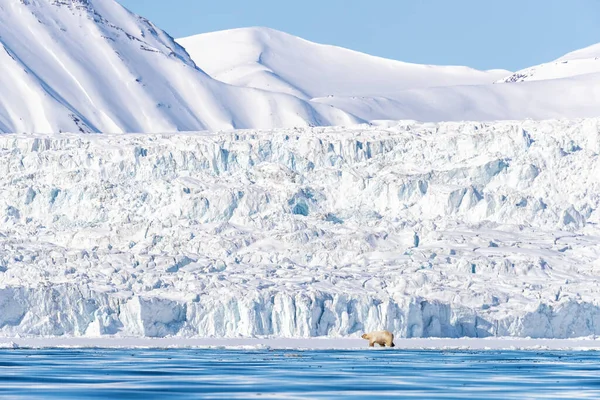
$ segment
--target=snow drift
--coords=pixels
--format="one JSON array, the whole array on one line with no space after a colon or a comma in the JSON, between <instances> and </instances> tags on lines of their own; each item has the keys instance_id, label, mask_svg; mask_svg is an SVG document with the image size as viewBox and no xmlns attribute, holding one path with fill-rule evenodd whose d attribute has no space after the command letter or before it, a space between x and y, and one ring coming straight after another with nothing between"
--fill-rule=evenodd
<instances>
[{"instance_id":1,"label":"snow drift","mask_svg":"<svg viewBox=\"0 0 600 400\"><path fill-rule=\"evenodd\" d=\"M270 131L239 131L223 134L125 135L0 135L0 333L5 336L34 335L248 336L275 335L284 337L343 336L386 328L403 337L520 336L564 338L600 334L600 309L597 277L600 243L598 238L600 119L573 121L419 124L406 122L377 127L291 129Z\"/></svg>"}]
</instances>

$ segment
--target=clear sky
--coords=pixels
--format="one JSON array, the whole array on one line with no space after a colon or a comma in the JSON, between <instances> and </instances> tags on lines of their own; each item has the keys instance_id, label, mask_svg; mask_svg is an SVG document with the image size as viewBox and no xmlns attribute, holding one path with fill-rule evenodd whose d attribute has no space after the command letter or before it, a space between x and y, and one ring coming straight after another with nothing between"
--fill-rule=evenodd
<instances>
[{"instance_id":1,"label":"clear sky","mask_svg":"<svg viewBox=\"0 0 600 400\"><path fill-rule=\"evenodd\" d=\"M149 19L176 38L212 31L251 26L264 26L287 32L318 43L333 44L379 56L410 62L446 65L466 65L481 69L503 68L515 70L552 60L568 52L600 42L600 0L118 0L129 9Z\"/></svg>"}]
</instances>

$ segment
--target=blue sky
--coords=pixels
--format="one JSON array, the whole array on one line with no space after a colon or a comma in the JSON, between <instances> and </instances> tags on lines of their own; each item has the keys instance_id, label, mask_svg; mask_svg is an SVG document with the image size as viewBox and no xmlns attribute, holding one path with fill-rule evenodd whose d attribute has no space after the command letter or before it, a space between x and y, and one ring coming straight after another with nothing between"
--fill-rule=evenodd
<instances>
[{"instance_id":1,"label":"blue sky","mask_svg":"<svg viewBox=\"0 0 600 400\"><path fill-rule=\"evenodd\" d=\"M502 68L515 70L552 60L570 51L600 42L600 0L300 0L117 0L131 10L148 18L175 37L182 37L205 32L249 26L265 26L284 31L316 42L337 45L379 56L410 62L447 65L466 65L481 69Z\"/></svg>"}]
</instances>

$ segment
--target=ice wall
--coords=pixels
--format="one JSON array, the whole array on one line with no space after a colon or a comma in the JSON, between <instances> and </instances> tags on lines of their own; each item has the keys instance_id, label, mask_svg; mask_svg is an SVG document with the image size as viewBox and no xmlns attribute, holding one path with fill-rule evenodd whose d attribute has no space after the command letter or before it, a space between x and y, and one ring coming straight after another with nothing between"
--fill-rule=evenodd
<instances>
[{"instance_id":1,"label":"ice wall","mask_svg":"<svg viewBox=\"0 0 600 400\"><path fill-rule=\"evenodd\" d=\"M597 229L600 186L600 119L574 121L418 124L410 122L376 126L164 135L0 135L0 335L260 336L346 336L386 327L400 336L497 336L574 337L600 333L598 270L600 236Z\"/></svg>"}]
</instances>

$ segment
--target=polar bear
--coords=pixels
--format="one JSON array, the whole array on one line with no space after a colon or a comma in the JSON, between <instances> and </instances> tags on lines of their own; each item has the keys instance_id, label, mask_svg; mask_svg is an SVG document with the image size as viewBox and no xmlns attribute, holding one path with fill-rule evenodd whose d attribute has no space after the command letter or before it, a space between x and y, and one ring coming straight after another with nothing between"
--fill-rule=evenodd
<instances>
[{"instance_id":1,"label":"polar bear","mask_svg":"<svg viewBox=\"0 0 600 400\"><path fill-rule=\"evenodd\" d=\"M369 346L373 348L376 343L384 347L395 347L394 342L393 344L394 336L390 331L385 330L383 331L377 331L363 334L362 337L364 339L369 340Z\"/></svg>"}]
</instances>

